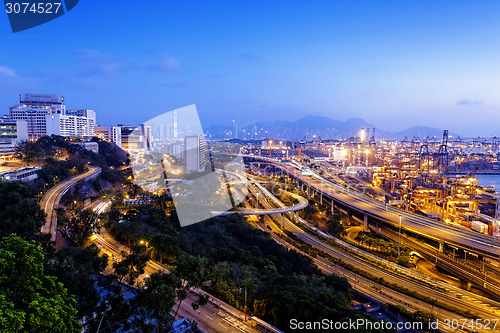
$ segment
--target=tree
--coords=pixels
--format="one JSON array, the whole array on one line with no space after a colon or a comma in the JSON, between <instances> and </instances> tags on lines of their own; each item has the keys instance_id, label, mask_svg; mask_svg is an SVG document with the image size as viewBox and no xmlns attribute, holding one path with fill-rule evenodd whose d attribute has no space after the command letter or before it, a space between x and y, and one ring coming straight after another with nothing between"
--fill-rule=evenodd
<instances>
[{"instance_id":1,"label":"tree","mask_svg":"<svg viewBox=\"0 0 500 333\"><path fill-rule=\"evenodd\" d=\"M15 149L15 154L16 158L22 159L26 164L27 166L32 162L39 158L40 158L44 155L44 151L41 148L36 142L27 141L23 141L17 145Z\"/></svg>"},{"instance_id":2,"label":"tree","mask_svg":"<svg viewBox=\"0 0 500 333\"><path fill-rule=\"evenodd\" d=\"M75 319L76 311L74 297L69 296L62 283L56 282L56 277L45 274L43 264L44 256L41 249L36 246L34 242L28 242L15 235L2 238L0 245L0 324L3 332L35 332L39 333L50 332L81 332L81 327Z\"/></svg>"},{"instance_id":3,"label":"tree","mask_svg":"<svg viewBox=\"0 0 500 333\"><path fill-rule=\"evenodd\" d=\"M177 291L177 296L179 303L175 313L174 318L176 316L183 300L187 298L187 293L191 287L200 287L207 278L207 274L206 270L207 260L198 256L186 255L179 259L177 266L173 272L182 279L181 289L180 287ZM197 307L194 304L193 307Z\"/></svg>"},{"instance_id":4,"label":"tree","mask_svg":"<svg viewBox=\"0 0 500 333\"><path fill-rule=\"evenodd\" d=\"M45 213L40 208L39 204L33 200L31 190L26 184L18 182L12 182L4 183L0 182L0 237L4 237L14 233L24 239L33 240L40 238L38 235L45 221Z\"/></svg>"},{"instance_id":5,"label":"tree","mask_svg":"<svg viewBox=\"0 0 500 333\"><path fill-rule=\"evenodd\" d=\"M100 294L95 282L97 276L105 270L108 261L106 255L99 256L99 249L93 244L86 248L67 247L45 258L46 263L45 268L47 273L56 277L58 281L64 284L70 294L75 295L77 302L77 319L87 318L86 322L89 323L89 318L93 318L97 306L101 299Z\"/></svg>"},{"instance_id":6,"label":"tree","mask_svg":"<svg viewBox=\"0 0 500 333\"><path fill-rule=\"evenodd\" d=\"M156 323L156 332L169 331L170 326L169 315L168 315L175 303L176 295L176 290L181 287L181 280L173 273L155 273L145 279L145 287L139 290L137 295L132 302L137 311L142 322L146 322L148 318L154 318Z\"/></svg>"},{"instance_id":7,"label":"tree","mask_svg":"<svg viewBox=\"0 0 500 333\"><path fill-rule=\"evenodd\" d=\"M77 208L72 210L70 218L65 220L66 223L63 224L62 229L63 232L67 238L75 243L80 246L84 244L87 238L91 235L94 230L96 226L96 219L92 216L92 212L89 210L82 210L81 208Z\"/></svg>"},{"instance_id":8,"label":"tree","mask_svg":"<svg viewBox=\"0 0 500 333\"><path fill-rule=\"evenodd\" d=\"M119 262L113 264L113 268L115 269L115 274L119 277L121 281L126 281L128 284L133 285L139 276L144 273L144 269L147 263L150 259L149 254L141 254L142 247L137 245L132 247L132 252L128 254L122 250L122 256L125 258Z\"/></svg>"},{"instance_id":9,"label":"tree","mask_svg":"<svg viewBox=\"0 0 500 333\"><path fill-rule=\"evenodd\" d=\"M347 234L344 229L343 225L342 225L339 217L337 216L332 216L328 221L327 223L327 227L328 231L335 235L345 235Z\"/></svg>"}]
</instances>

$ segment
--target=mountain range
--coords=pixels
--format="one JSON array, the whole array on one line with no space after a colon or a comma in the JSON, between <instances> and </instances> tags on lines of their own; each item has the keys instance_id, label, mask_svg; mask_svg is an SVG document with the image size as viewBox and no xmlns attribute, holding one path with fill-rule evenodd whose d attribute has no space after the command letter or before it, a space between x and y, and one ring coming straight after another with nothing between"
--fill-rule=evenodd
<instances>
[{"instance_id":1,"label":"mountain range","mask_svg":"<svg viewBox=\"0 0 500 333\"><path fill-rule=\"evenodd\" d=\"M371 137L375 128L375 138L392 138L401 139L404 137L412 138L415 136L421 138L432 137L436 136L438 138L442 137L443 130L431 127L415 127L396 133L381 131L377 126L359 118L353 118L343 121L333 119L323 116L307 115L295 121L284 121L258 122L241 128L237 128L237 137L240 139L261 139L270 138L283 140L300 139L310 140L314 138L329 139L343 139L353 137L359 137L362 128L369 129L367 136ZM206 129L206 134L213 139L226 139L235 138L234 132L235 128L231 126L215 125Z\"/></svg>"}]
</instances>

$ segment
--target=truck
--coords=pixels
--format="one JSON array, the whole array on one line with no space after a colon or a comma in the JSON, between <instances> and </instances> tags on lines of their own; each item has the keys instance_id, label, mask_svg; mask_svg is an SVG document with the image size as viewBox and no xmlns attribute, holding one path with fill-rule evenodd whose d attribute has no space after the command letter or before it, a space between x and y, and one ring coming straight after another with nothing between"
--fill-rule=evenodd
<instances>
[{"instance_id":1,"label":"truck","mask_svg":"<svg viewBox=\"0 0 500 333\"><path fill-rule=\"evenodd\" d=\"M488 225L479 221L472 221L471 225L471 229L475 231L483 234L488 232Z\"/></svg>"}]
</instances>

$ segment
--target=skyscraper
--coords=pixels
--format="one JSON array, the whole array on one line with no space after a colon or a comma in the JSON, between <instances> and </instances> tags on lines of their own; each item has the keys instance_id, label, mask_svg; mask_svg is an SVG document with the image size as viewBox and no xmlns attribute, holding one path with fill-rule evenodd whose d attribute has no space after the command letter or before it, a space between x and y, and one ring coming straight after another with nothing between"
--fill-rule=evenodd
<instances>
[{"instance_id":1,"label":"skyscraper","mask_svg":"<svg viewBox=\"0 0 500 333\"><path fill-rule=\"evenodd\" d=\"M89 137L94 135L95 119L95 110L75 110L67 111L64 102L64 97L60 95L40 94L23 93L18 96L20 104L9 108L9 118L12 120L23 120L27 121L28 137L31 140L36 140L43 136L53 134L71 137Z\"/></svg>"},{"instance_id":2,"label":"skyscraper","mask_svg":"<svg viewBox=\"0 0 500 333\"><path fill-rule=\"evenodd\" d=\"M195 135L191 136L186 136L184 139L184 147L185 151L184 156L185 161L186 173L197 172L204 172L206 165L206 144L205 140L204 135Z\"/></svg>"},{"instance_id":3,"label":"skyscraper","mask_svg":"<svg viewBox=\"0 0 500 333\"><path fill-rule=\"evenodd\" d=\"M233 139L237 139L238 137L238 127L235 121L236 120L232 120L232 137Z\"/></svg>"}]
</instances>

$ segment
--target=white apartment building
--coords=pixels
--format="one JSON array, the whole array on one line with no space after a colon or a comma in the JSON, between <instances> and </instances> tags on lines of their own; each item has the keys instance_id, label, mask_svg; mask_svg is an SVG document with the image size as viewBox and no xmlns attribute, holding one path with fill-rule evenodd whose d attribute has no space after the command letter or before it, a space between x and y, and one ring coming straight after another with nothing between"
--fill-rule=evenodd
<instances>
[{"instance_id":1,"label":"white apartment building","mask_svg":"<svg viewBox=\"0 0 500 333\"><path fill-rule=\"evenodd\" d=\"M50 135L54 134L66 137L93 137L94 135L95 121L90 118L77 116L56 114L54 115L46 115L46 135Z\"/></svg>"},{"instance_id":2,"label":"white apartment building","mask_svg":"<svg viewBox=\"0 0 500 333\"><path fill-rule=\"evenodd\" d=\"M65 110L65 105L32 107L25 105L18 105L9 108L9 118L12 120L24 120L27 122L28 136L30 140L34 140L38 139L43 136L47 135L46 126L46 116L53 115L64 114Z\"/></svg>"},{"instance_id":3,"label":"white apartment building","mask_svg":"<svg viewBox=\"0 0 500 333\"><path fill-rule=\"evenodd\" d=\"M94 129L96 121L95 111L87 109L79 110L71 110L67 111L64 102L64 97L59 95L35 94L24 93L19 95L19 100L20 104L9 108L9 118L12 120L26 120L29 140L36 140L46 135L56 134L61 136L82 137L90 137L94 135Z\"/></svg>"}]
</instances>

